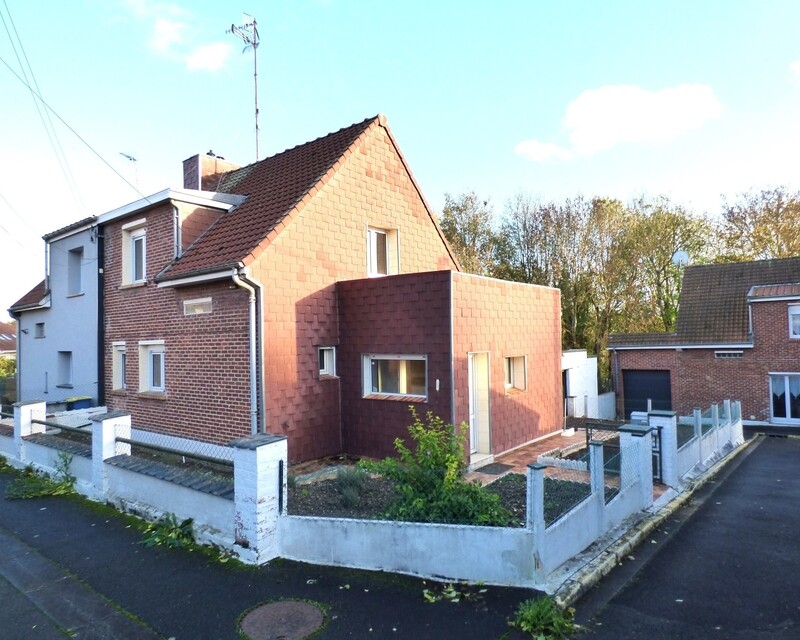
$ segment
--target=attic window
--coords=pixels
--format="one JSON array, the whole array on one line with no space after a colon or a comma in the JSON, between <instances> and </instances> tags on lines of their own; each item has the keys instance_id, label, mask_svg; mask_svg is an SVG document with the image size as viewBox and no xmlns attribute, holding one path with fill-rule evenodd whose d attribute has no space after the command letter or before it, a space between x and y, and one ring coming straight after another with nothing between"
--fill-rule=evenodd
<instances>
[{"instance_id":1,"label":"attic window","mask_svg":"<svg viewBox=\"0 0 800 640\"><path fill-rule=\"evenodd\" d=\"M206 297L206 298L187 300L183 302L184 316L191 316L195 315L208 314L212 313L212 297Z\"/></svg>"},{"instance_id":2,"label":"attic window","mask_svg":"<svg viewBox=\"0 0 800 640\"><path fill-rule=\"evenodd\" d=\"M743 351L739 350L733 350L729 351L715 351L715 359L728 359L743 358Z\"/></svg>"}]
</instances>

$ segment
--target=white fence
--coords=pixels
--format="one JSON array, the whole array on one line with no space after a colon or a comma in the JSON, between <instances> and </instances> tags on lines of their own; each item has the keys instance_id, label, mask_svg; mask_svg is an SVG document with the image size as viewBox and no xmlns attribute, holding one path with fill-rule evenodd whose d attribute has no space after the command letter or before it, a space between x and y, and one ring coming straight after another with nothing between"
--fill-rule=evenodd
<instances>
[{"instance_id":1,"label":"white fence","mask_svg":"<svg viewBox=\"0 0 800 640\"><path fill-rule=\"evenodd\" d=\"M728 402L722 421L714 408L711 427L677 451L677 419L673 412L650 412L648 425L629 425L620 428L620 452L617 471L611 478L604 469L603 443L591 442L588 461L565 471L534 462L527 469L527 519L524 527L508 528L294 516L287 515L287 450L285 437L262 434L238 441L221 453L234 464L233 499L143 473L123 463L130 455L132 434L129 415L120 413L91 415L91 453L73 456L71 473L77 477L76 487L82 494L152 518L172 512L180 519L194 518L196 538L230 549L246 562L262 563L278 556L306 562L404 573L437 579L479 581L489 584L544 588L548 574L628 518L652 506L652 429L661 427L662 465L666 482L677 487L688 466L703 463L742 442L740 411L732 411ZM18 467L30 464L51 473L57 469L59 450L32 436L44 432L44 403L15 404L13 437L0 433L0 452ZM545 522L546 474L553 473L581 473L589 479L587 497L551 522ZM614 486L613 498L607 499L609 482Z\"/></svg>"}]
</instances>

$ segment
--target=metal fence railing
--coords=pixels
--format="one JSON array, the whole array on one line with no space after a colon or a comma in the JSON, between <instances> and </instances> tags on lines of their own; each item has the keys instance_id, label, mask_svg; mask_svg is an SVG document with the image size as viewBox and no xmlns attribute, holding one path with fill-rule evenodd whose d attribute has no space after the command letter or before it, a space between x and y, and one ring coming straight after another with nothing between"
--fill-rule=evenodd
<instances>
[{"instance_id":1,"label":"metal fence railing","mask_svg":"<svg viewBox=\"0 0 800 640\"><path fill-rule=\"evenodd\" d=\"M569 512L591 495L591 481L589 469L590 453L586 452L575 459L584 465L587 470L549 467L545 470L544 489L544 518L547 527Z\"/></svg>"}]
</instances>

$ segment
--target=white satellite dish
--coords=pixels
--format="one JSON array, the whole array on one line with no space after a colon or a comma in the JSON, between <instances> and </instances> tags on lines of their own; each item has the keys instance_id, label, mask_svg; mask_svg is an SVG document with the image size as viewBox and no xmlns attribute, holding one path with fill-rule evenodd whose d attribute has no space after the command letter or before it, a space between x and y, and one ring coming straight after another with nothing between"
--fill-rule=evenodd
<instances>
[{"instance_id":1,"label":"white satellite dish","mask_svg":"<svg viewBox=\"0 0 800 640\"><path fill-rule=\"evenodd\" d=\"M687 252L683 250L678 250L673 254L672 259L673 264L677 266L687 266L689 263L689 256Z\"/></svg>"}]
</instances>

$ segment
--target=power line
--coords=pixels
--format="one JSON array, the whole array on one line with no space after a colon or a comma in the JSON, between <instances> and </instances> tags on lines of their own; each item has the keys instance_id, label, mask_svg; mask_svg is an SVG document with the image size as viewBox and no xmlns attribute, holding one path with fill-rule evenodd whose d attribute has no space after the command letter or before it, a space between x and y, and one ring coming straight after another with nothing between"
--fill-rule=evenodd
<instances>
[{"instance_id":1,"label":"power line","mask_svg":"<svg viewBox=\"0 0 800 640\"><path fill-rule=\"evenodd\" d=\"M23 75L27 82L26 66L35 87L36 93L31 89L31 94L38 114L65 179L75 201L80 210L86 210L76 182L72 173L51 118L47 109L43 114L35 95L41 93L31 65L8 6L6 0L3 3L25 63L21 60L15 43L10 32L4 16L0 12L0 18L3 24Z\"/></svg>"},{"instance_id":2,"label":"power line","mask_svg":"<svg viewBox=\"0 0 800 640\"><path fill-rule=\"evenodd\" d=\"M23 85L27 87L56 118L105 165L137 194L143 199L149 203L151 201L132 184L106 160L73 128L25 81L0 55L0 61Z\"/></svg>"}]
</instances>

